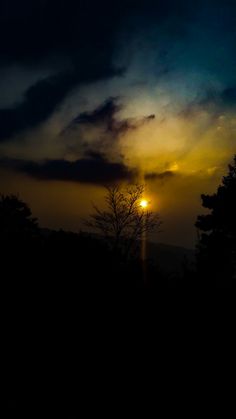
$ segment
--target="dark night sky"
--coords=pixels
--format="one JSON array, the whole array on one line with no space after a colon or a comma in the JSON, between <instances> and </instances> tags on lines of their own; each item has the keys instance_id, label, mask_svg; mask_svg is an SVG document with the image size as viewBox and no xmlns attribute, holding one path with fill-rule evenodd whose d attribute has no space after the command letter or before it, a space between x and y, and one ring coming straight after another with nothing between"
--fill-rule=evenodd
<instances>
[{"instance_id":1,"label":"dark night sky","mask_svg":"<svg viewBox=\"0 0 236 419\"><path fill-rule=\"evenodd\" d=\"M78 229L79 218L87 214L92 200L102 203L103 193L102 185L112 182L132 182L136 180L147 183L147 195L151 200L153 208L159 210L164 220L164 231L158 240L192 247L195 237L193 226L197 214L201 212L200 193L214 191L236 150L236 1L128 0L124 1L20 0L0 0L0 191L18 193L32 206L34 213L44 226Z\"/></svg>"}]
</instances>

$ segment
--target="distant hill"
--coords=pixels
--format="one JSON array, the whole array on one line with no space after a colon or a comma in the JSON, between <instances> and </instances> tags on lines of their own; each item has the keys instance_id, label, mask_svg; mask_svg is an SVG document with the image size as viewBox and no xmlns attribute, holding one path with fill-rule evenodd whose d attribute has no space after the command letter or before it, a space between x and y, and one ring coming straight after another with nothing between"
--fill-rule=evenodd
<instances>
[{"instance_id":1,"label":"distant hill","mask_svg":"<svg viewBox=\"0 0 236 419\"><path fill-rule=\"evenodd\" d=\"M176 246L161 243L147 242L147 259L151 260L153 264L158 266L163 272L169 274L173 273L177 274L181 274L184 266L194 267L195 261L195 254L194 250L182 247ZM48 228L42 228L40 233L45 237L47 237L51 234L57 230L46 229ZM83 234L92 236L97 239L102 239L101 236L95 233L89 233L83 232ZM72 233L72 232L67 231L67 233Z\"/></svg>"},{"instance_id":2,"label":"distant hill","mask_svg":"<svg viewBox=\"0 0 236 419\"><path fill-rule=\"evenodd\" d=\"M147 245L147 258L152 260L151 261L159 266L161 270L167 273L180 273L183 271L183 267L186 266L193 267L195 263L195 254L194 250L176 246L160 243L149 242Z\"/></svg>"}]
</instances>

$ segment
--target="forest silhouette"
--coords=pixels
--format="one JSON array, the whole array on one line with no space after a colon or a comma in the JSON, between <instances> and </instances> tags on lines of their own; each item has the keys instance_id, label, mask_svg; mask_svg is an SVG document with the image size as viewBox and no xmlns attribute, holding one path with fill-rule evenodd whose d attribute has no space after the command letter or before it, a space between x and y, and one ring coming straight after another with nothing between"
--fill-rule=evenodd
<instances>
[{"instance_id":1,"label":"forest silhouette","mask_svg":"<svg viewBox=\"0 0 236 419\"><path fill-rule=\"evenodd\" d=\"M199 215L196 222L199 240L196 244L196 263L193 264L183 257L181 272L169 273L162 269L157 258L149 257L144 261L141 255L142 236L145 230L160 229L161 217L139 208L139 200L143 193L143 185L136 185L125 190L116 186L107 189L106 202L108 210L102 211L95 206L93 214L86 220L86 224L94 229L90 232L81 231L78 233L48 230L40 228L28 205L15 195L0 195L0 241L3 271L8 273L3 286L28 292L40 292L49 291L56 288L59 292L65 290L78 291L84 288L152 288L156 289L169 288L179 288L183 289L203 287L218 288L233 287L236 278L236 155L233 164L229 166L229 171L214 195L202 195L202 206L209 210L208 214ZM145 262L146 279L144 281L143 268Z\"/></svg>"}]
</instances>

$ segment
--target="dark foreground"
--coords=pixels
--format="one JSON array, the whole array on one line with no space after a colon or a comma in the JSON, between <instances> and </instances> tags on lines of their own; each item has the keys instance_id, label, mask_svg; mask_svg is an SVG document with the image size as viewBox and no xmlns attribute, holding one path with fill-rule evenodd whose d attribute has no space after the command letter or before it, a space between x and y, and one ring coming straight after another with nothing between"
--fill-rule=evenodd
<instances>
[{"instance_id":1,"label":"dark foreground","mask_svg":"<svg viewBox=\"0 0 236 419\"><path fill-rule=\"evenodd\" d=\"M1 241L1 249L2 261L1 265L2 275L2 286L8 293L39 296L51 293L76 293L83 289L103 288L108 289L133 289L148 288L159 289L178 288L176 289L231 287L234 283L233 278L225 271L220 270L216 271L212 270L212 275L207 268L205 276L203 265L199 271L194 262L193 252L179 253L179 248L168 246L156 246L152 244L148 244L148 260L142 261L140 257L140 250L138 244L134 254L127 259L121 250L115 252L105 241L98 237L84 233L79 234L61 231L48 231L40 230L33 236L14 235Z\"/></svg>"}]
</instances>

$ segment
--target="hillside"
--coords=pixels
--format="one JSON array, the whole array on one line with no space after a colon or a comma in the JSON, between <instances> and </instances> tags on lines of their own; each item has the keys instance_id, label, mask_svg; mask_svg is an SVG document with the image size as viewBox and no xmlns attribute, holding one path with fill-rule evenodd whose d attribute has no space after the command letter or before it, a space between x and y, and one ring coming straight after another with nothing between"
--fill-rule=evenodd
<instances>
[{"instance_id":1,"label":"hillside","mask_svg":"<svg viewBox=\"0 0 236 419\"><path fill-rule=\"evenodd\" d=\"M151 260L154 264L159 266L161 270L167 273L181 273L183 270L183 266L188 266L190 267L194 265L195 259L195 254L194 250L176 246L160 243L160 244L149 242L147 245L147 258Z\"/></svg>"}]
</instances>

